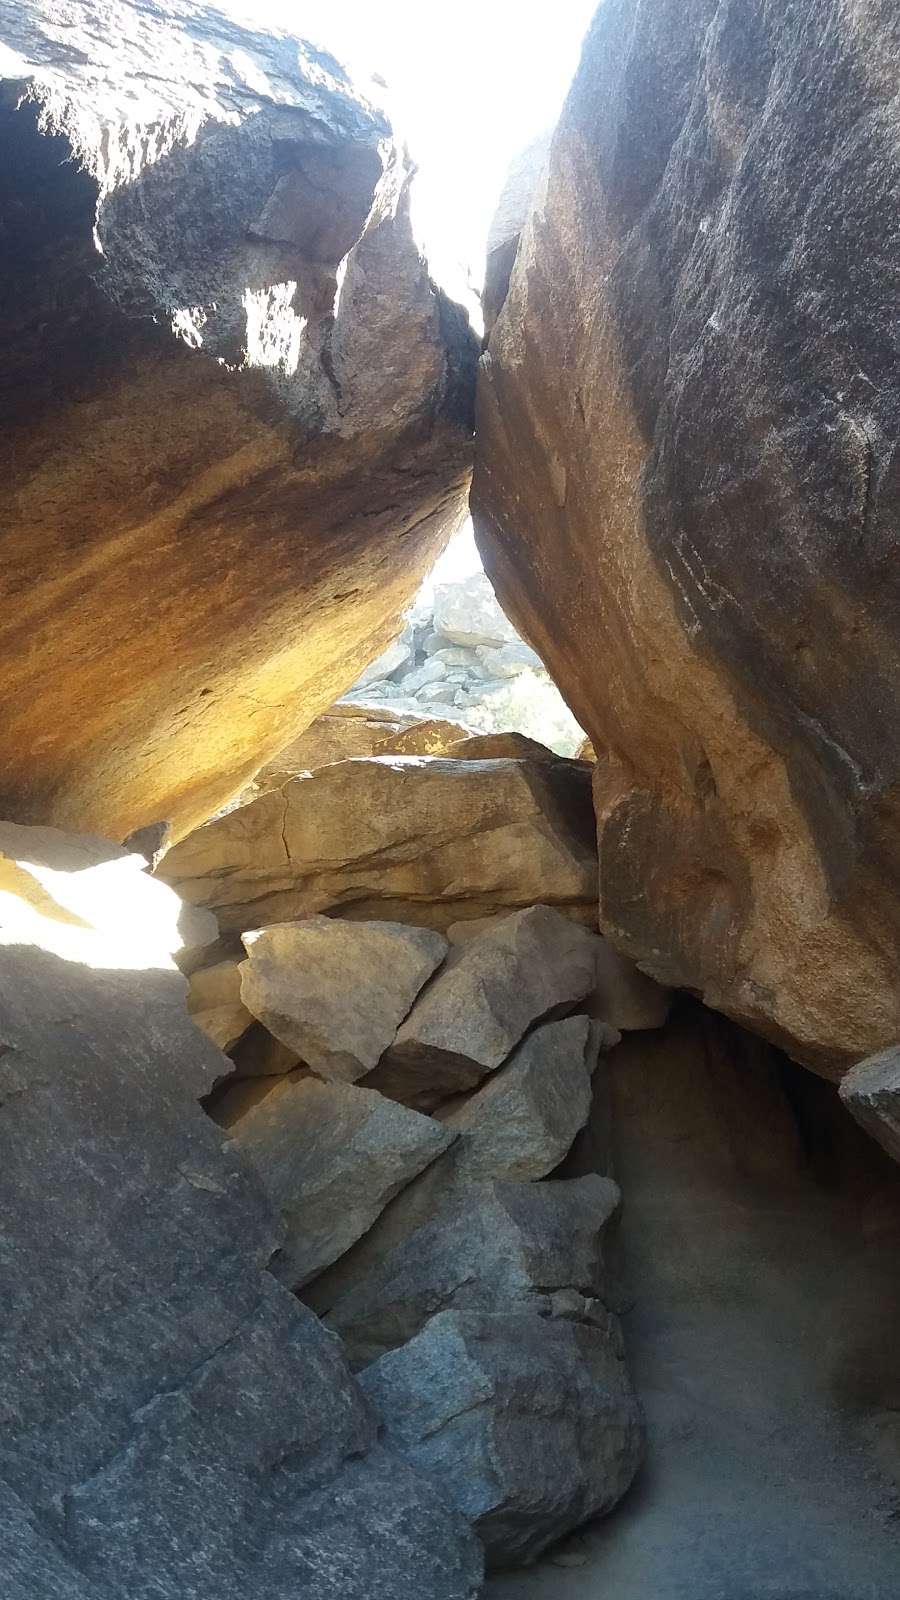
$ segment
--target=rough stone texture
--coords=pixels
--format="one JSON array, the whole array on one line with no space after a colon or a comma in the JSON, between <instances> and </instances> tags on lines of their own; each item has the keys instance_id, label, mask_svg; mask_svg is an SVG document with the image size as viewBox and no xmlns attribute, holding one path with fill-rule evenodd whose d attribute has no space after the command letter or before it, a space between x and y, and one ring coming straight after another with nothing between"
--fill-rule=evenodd
<instances>
[{"instance_id":1,"label":"rough stone texture","mask_svg":"<svg viewBox=\"0 0 900 1600\"><path fill-rule=\"evenodd\" d=\"M479 545L504 607L548 665L603 759L597 769L602 927L665 982L688 986L830 1076L900 1038L898 841L898 526L900 407L894 223L900 172L893 99L900 60L900 12L884 0L798 0L787 6L755 0L610 0L599 9L552 146L548 180L539 188L481 375L474 507Z\"/></svg>"},{"instance_id":2,"label":"rough stone texture","mask_svg":"<svg viewBox=\"0 0 900 1600\"><path fill-rule=\"evenodd\" d=\"M597 865L589 770L576 762L466 761L404 757L337 762L207 824L172 848L156 871L190 902L216 909L222 928L243 930L329 911L360 920L376 918L443 928L456 920L545 901L589 922L595 918Z\"/></svg>"},{"instance_id":3,"label":"rough stone texture","mask_svg":"<svg viewBox=\"0 0 900 1600\"><path fill-rule=\"evenodd\" d=\"M524 148L512 162L489 230L486 249L486 265L482 304L486 341L489 337L506 295L521 233L529 214L533 195L549 156L551 133L546 131Z\"/></svg>"},{"instance_id":4,"label":"rough stone texture","mask_svg":"<svg viewBox=\"0 0 900 1600\"><path fill-rule=\"evenodd\" d=\"M447 954L448 942L439 932L388 922L350 923L318 916L244 935L249 958L241 967L241 995L246 1008L277 1038L318 1074L352 1083L377 1065L420 991Z\"/></svg>"},{"instance_id":5,"label":"rough stone texture","mask_svg":"<svg viewBox=\"0 0 900 1600\"><path fill-rule=\"evenodd\" d=\"M621 1339L615 1319L605 1315L599 1325L563 1320L548 1321L526 1313L444 1312L431 1319L410 1343L375 1362L362 1374L361 1383L384 1424L384 1438L420 1470L430 1473L449 1501L471 1522L485 1547L489 1566L514 1566L532 1561L545 1547L588 1519L608 1512L627 1490L639 1465L642 1443L641 1414L622 1359Z\"/></svg>"},{"instance_id":6,"label":"rough stone texture","mask_svg":"<svg viewBox=\"0 0 900 1600\"><path fill-rule=\"evenodd\" d=\"M97 931L85 918L77 927L69 904L103 868L98 845L57 837L42 923L15 913L18 885L5 876L0 957L0 1277L4 1310L0 1325L0 1539L6 1600L247 1600L296 1600L299 1584L320 1600L387 1600L422 1590L437 1600L470 1600L478 1591L478 1562L460 1518L451 1519L431 1486L376 1443L374 1424L333 1340L263 1269L277 1242L278 1226L253 1172L196 1103L220 1077L224 1058L186 1015L186 982L172 966L164 934L138 967L125 935L160 888L142 874L123 884L120 851L110 845L104 925L111 941L118 922L124 961L117 970L109 947L96 967ZM50 829L17 844L17 860L46 863L51 853ZM54 942L61 928L72 940L64 955ZM21 886L29 915L34 904L28 883ZM53 949L36 946L46 932Z\"/></svg>"},{"instance_id":7,"label":"rough stone texture","mask_svg":"<svg viewBox=\"0 0 900 1600\"><path fill-rule=\"evenodd\" d=\"M238 1079L277 1076L293 1070L301 1064L297 1053L272 1036L262 1024L255 1021L230 1052L235 1074Z\"/></svg>"},{"instance_id":8,"label":"rough stone texture","mask_svg":"<svg viewBox=\"0 0 900 1600\"><path fill-rule=\"evenodd\" d=\"M421 755L442 755L453 745L469 736L464 723L431 719L421 714L396 713L375 704L341 701L317 718L302 734L255 775L250 796L281 786L299 773L351 757L398 753Z\"/></svg>"},{"instance_id":9,"label":"rough stone texture","mask_svg":"<svg viewBox=\"0 0 900 1600\"><path fill-rule=\"evenodd\" d=\"M569 1182L470 1184L450 1197L436 1216L396 1247L362 1280L332 1304L324 1321L341 1336L351 1365L363 1366L411 1338L437 1310L530 1310L550 1316L554 1292L573 1288L601 1298L605 1289L600 1233L619 1203L619 1190L611 1180L594 1175Z\"/></svg>"},{"instance_id":10,"label":"rough stone texture","mask_svg":"<svg viewBox=\"0 0 900 1600\"><path fill-rule=\"evenodd\" d=\"M561 1162L588 1116L591 1103L591 1076L596 1063L599 1040L591 1036L590 1025L586 1017L573 1017L535 1029L516 1050L506 1066L495 1073L479 1091L440 1115L441 1124L462 1137L454 1175L468 1181L490 1179L536 1180L545 1177Z\"/></svg>"},{"instance_id":11,"label":"rough stone texture","mask_svg":"<svg viewBox=\"0 0 900 1600\"><path fill-rule=\"evenodd\" d=\"M532 1024L553 1012L570 1011L594 986L597 937L543 904L520 911L491 925L478 938L454 947L444 969L417 1002L368 1083L407 1104L430 1108L449 1096L473 1087L504 1061Z\"/></svg>"},{"instance_id":12,"label":"rough stone texture","mask_svg":"<svg viewBox=\"0 0 900 1600\"><path fill-rule=\"evenodd\" d=\"M286 1287L296 1290L333 1262L355 1243L399 1190L450 1145L454 1132L371 1091L340 1082L322 1082L315 1076L284 1076L246 1113L227 1125L239 1148L256 1169L275 1210L284 1220L285 1232L271 1270Z\"/></svg>"},{"instance_id":13,"label":"rough stone texture","mask_svg":"<svg viewBox=\"0 0 900 1600\"><path fill-rule=\"evenodd\" d=\"M333 59L283 34L256 32L205 6L154 0L2 0L0 82L3 427L0 444L3 604L0 625L1 808L20 821L99 827L116 837L165 819L176 836L208 817L349 684L397 630L402 611L463 509L470 451L474 342L459 311L432 286L408 225L408 171L383 119L360 99Z\"/></svg>"},{"instance_id":14,"label":"rough stone texture","mask_svg":"<svg viewBox=\"0 0 900 1600\"><path fill-rule=\"evenodd\" d=\"M900 1162L900 1049L895 1047L861 1062L844 1077L840 1087L840 1097L859 1124L896 1160Z\"/></svg>"},{"instance_id":15,"label":"rough stone texture","mask_svg":"<svg viewBox=\"0 0 900 1600\"><path fill-rule=\"evenodd\" d=\"M552 760L556 759L554 752L537 741L517 732L472 735L461 739L448 747L447 754L454 759L495 759L499 758Z\"/></svg>"},{"instance_id":16,"label":"rough stone texture","mask_svg":"<svg viewBox=\"0 0 900 1600\"><path fill-rule=\"evenodd\" d=\"M897 1590L900 1490L900 1278L900 1169L852 1122L830 1086L793 1067L755 1038L697 1006L684 1006L664 1032L627 1036L596 1075L611 1087L614 1166L625 1198L609 1263L623 1290L623 1329L629 1369L647 1418L646 1465L620 1514L585 1535L580 1571L538 1566L526 1577L496 1579L485 1590L485 1600L873 1600L890 1600Z\"/></svg>"},{"instance_id":17,"label":"rough stone texture","mask_svg":"<svg viewBox=\"0 0 900 1600\"><path fill-rule=\"evenodd\" d=\"M195 1024L223 1051L233 1048L253 1023L253 1016L242 1003L240 963L237 959L227 959L196 970L190 975L187 999L188 1010Z\"/></svg>"}]
</instances>

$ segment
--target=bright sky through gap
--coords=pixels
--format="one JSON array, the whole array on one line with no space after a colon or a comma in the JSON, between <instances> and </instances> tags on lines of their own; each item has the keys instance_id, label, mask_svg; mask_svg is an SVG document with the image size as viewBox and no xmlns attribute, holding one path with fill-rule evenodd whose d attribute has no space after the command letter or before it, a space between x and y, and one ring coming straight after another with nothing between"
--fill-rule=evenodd
<instances>
[{"instance_id":1,"label":"bright sky through gap","mask_svg":"<svg viewBox=\"0 0 900 1600\"><path fill-rule=\"evenodd\" d=\"M274 24L329 50L344 63L364 94L382 104L419 167L414 190L414 226L436 279L456 298L463 298L468 272L476 285L481 283L486 233L506 171L513 156L555 120L577 64L581 42L597 0L556 0L551 6L532 0L444 0L443 5L420 0L222 0L228 10L259 25ZM387 92L370 82L374 73L386 80Z\"/></svg>"}]
</instances>

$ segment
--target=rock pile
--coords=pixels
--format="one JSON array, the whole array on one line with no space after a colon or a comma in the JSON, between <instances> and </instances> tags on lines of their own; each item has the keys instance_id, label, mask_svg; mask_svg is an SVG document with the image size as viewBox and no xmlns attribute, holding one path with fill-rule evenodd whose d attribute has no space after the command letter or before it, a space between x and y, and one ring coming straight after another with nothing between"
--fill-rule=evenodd
<instances>
[{"instance_id":1,"label":"rock pile","mask_svg":"<svg viewBox=\"0 0 900 1600\"><path fill-rule=\"evenodd\" d=\"M501 609L488 579L481 571L459 581L440 583L418 599L401 634L360 678L348 697L359 704L384 703L388 709L425 710L432 716L458 716L477 730L489 733L517 731L543 742L561 755L576 756L584 736L537 653L522 639Z\"/></svg>"}]
</instances>

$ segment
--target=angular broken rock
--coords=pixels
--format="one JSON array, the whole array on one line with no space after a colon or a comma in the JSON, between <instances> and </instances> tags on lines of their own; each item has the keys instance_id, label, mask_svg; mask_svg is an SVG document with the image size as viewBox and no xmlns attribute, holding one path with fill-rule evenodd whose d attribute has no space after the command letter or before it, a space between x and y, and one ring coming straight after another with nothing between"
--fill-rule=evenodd
<instances>
[{"instance_id":1,"label":"angular broken rock","mask_svg":"<svg viewBox=\"0 0 900 1600\"><path fill-rule=\"evenodd\" d=\"M252 786L257 794L280 787L301 772L314 770L321 766L354 757L396 753L424 755L442 755L452 745L469 736L465 724L392 711L375 705L346 700L337 702L311 724L305 731L256 774Z\"/></svg>"},{"instance_id":2,"label":"angular broken rock","mask_svg":"<svg viewBox=\"0 0 900 1600\"><path fill-rule=\"evenodd\" d=\"M360 920L379 918L441 928L459 920L546 902L587 923L596 921L596 843L589 768L572 761L459 761L422 757L380 757L339 762L302 776L209 823L172 847L156 872L190 902L215 909L222 929L242 931L328 911Z\"/></svg>"},{"instance_id":3,"label":"angular broken rock","mask_svg":"<svg viewBox=\"0 0 900 1600\"><path fill-rule=\"evenodd\" d=\"M239 959L232 958L220 961L208 967L197 968L190 974L187 1001L188 1010L194 1021L210 1039L224 1051L231 1049L241 1038L253 1022L253 1017L242 1003L240 965Z\"/></svg>"},{"instance_id":4,"label":"angular broken rock","mask_svg":"<svg viewBox=\"0 0 900 1600\"><path fill-rule=\"evenodd\" d=\"M244 1005L270 1032L318 1074L352 1083L376 1066L424 984L443 960L448 948L446 938L436 931L388 922L348 922L317 915L302 921L277 925L243 936L249 959L241 967L241 995Z\"/></svg>"},{"instance_id":5,"label":"angular broken rock","mask_svg":"<svg viewBox=\"0 0 900 1600\"><path fill-rule=\"evenodd\" d=\"M485 1546L489 1567L519 1565L531 1561L550 1544L588 1519L607 1513L628 1489L640 1464L643 1436L640 1409L625 1367L617 1322L608 1315L595 1322L547 1320L527 1312L444 1311L433 1317L413 1340L369 1366L359 1379L382 1424L384 1439L418 1469L431 1475L449 1501L469 1520Z\"/></svg>"},{"instance_id":6,"label":"angular broken rock","mask_svg":"<svg viewBox=\"0 0 900 1600\"><path fill-rule=\"evenodd\" d=\"M185 983L170 959L171 903L159 924L143 914L160 905L159 884L124 867L119 847L67 838L39 828L4 830L0 972L0 1189L3 1315L0 1319L0 1487L3 1594L27 1600L239 1600L296 1600L299 1583L321 1600L384 1600L419 1591L446 1600L473 1600L480 1574L472 1537L426 1479L378 1444L371 1416L332 1338L264 1269L278 1241L279 1225L253 1169L197 1105L221 1075L224 1057L189 1019ZM103 908L102 945L89 913L95 887ZM114 963L117 927L123 966Z\"/></svg>"},{"instance_id":7,"label":"angular broken rock","mask_svg":"<svg viewBox=\"0 0 900 1600\"><path fill-rule=\"evenodd\" d=\"M845 1075L839 1087L840 1098L857 1121L896 1161L900 1161L900 1048L895 1046L860 1062Z\"/></svg>"},{"instance_id":8,"label":"angular broken rock","mask_svg":"<svg viewBox=\"0 0 900 1600\"><path fill-rule=\"evenodd\" d=\"M667 1019L672 1004L672 991L641 971L631 958L618 950L605 938L599 938L596 949L597 963L596 986L587 1001L586 1008L589 1014L622 1031L649 1029L661 1027Z\"/></svg>"},{"instance_id":9,"label":"angular broken rock","mask_svg":"<svg viewBox=\"0 0 900 1600\"><path fill-rule=\"evenodd\" d=\"M368 1084L410 1105L431 1109L447 1097L473 1087L504 1061L532 1023L552 1013L570 1009L590 992L595 978L597 937L545 905L536 905L496 922L475 939L453 950L444 970L419 999Z\"/></svg>"},{"instance_id":10,"label":"angular broken rock","mask_svg":"<svg viewBox=\"0 0 900 1600\"><path fill-rule=\"evenodd\" d=\"M559 759L550 748L519 732L510 732L475 734L461 739L448 747L447 754L454 759L480 760L489 759L532 759L553 761Z\"/></svg>"},{"instance_id":11,"label":"angular broken rock","mask_svg":"<svg viewBox=\"0 0 900 1600\"><path fill-rule=\"evenodd\" d=\"M499 1179L527 1181L543 1178L563 1160L591 1110L591 1075L596 1064L599 1041L586 1017L580 1016L546 1024L532 1031L506 1063L476 1093L439 1116L443 1126L461 1136L453 1171L456 1180L470 1181Z\"/></svg>"},{"instance_id":12,"label":"angular broken rock","mask_svg":"<svg viewBox=\"0 0 900 1600\"><path fill-rule=\"evenodd\" d=\"M549 1315L553 1292L571 1288L604 1297L601 1232L619 1203L619 1189L610 1179L592 1175L575 1180L538 1183L475 1183L455 1190L435 1216L394 1249L366 1276L333 1303L325 1320L327 1326L341 1335L351 1365L362 1366L410 1339L436 1310L448 1309L508 1310L527 1307Z\"/></svg>"},{"instance_id":13,"label":"angular broken rock","mask_svg":"<svg viewBox=\"0 0 900 1600\"><path fill-rule=\"evenodd\" d=\"M0 146L7 180L2 203L2 393L18 397L0 433L0 480L9 512L0 523L0 572L8 580L0 610L0 813L101 829L117 838L166 817L176 839L242 790L255 771L340 694L398 630L405 605L463 513L470 469L476 343L463 314L431 282L408 220L410 166L383 116L364 101L332 57L285 34L242 24L206 6L113 0L0 0ZM20 634L24 626L41 635L40 692Z\"/></svg>"},{"instance_id":14,"label":"angular broken rock","mask_svg":"<svg viewBox=\"0 0 900 1600\"><path fill-rule=\"evenodd\" d=\"M273 1205L285 1221L285 1236L270 1266L278 1280L296 1290L337 1259L364 1234L393 1196L452 1143L454 1132L371 1091L341 1082L324 1082L312 1075L282 1077L250 1110L227 1125L240 1150L253 1164Z\"/></svg>"}]
</instances>

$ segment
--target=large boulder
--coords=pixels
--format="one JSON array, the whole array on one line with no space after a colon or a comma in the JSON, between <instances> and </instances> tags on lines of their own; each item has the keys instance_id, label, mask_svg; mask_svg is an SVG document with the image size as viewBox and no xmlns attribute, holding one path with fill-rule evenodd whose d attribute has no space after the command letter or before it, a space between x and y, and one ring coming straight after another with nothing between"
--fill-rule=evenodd
<instances>
[{"instance_id":1,"label":"large boulder","mask_svg":"<svg viewBox=\"0 0 900 1600\"><path fill-rule=\"evenodd\" d=\"M454 947L446 966L415 1004L368 1083L407 1104L429 1109L452 1095L473 1087L504 1062L532 1024L553 1013L561 1015L590 993L595 980L597 937L547 906L534 906L492 923L475 939Z\"/></svg>"},{"instance_id":2,"label":"large boulder","mask_svg":"<svg viewBox=\"0 0 900 1600\"><path fill-rule=\"evenodd\" d=\"M0 0L0 130L5 178L0 213L3 341L0 547L5 584L0 633L0 801L15 820L98 827L118 838L141 825L167 819L176 837L209 816L354 679L398 630L403 610L463 510L469 463L475 344L461 313L433 286L409 228L408 166L383 117L363 101L333 59L285 34L251 29L208 7L121 0Z\"/></svg>"},{"instance_id":3,"label":"large boulder","mask_svg":"<svg viewBox=\"0 0 900 1600\"><path fill-rule=\"evenodd\" d=\"M412 1591L439 1600L472 1600L478 1590L479 1560L461 1518L451 1516L431 1484L378 1444L373 1419L336 1346L314 1318L264 1269L279 1241L279 1223L248 1163L199 1107L228 1064L190 1020L185 1005L186 983L172 961L178 902L115 847L47 830L4 830L0 916L0 1275L4 1312L0 1325L0 1491L4 1592L22 1600L186 1600L296 1600L299 1585L321 1600L390 1600Z\"/></svg>"},{"instance_id":4,"label":"large boulder","mask_svg":"<svg viewBox=\"0 0 900 1600\"><path fill-rule=\"evenodd\" d=\"M392 920L442 928L458 920L548 902L589 923L595 919L597 867L589 768L570 761L458 761L419 757L382 757L339 762L304 775L201 827L170 850L156 871L189 902L215 909L223 930L245 930L327 911L361 920Z\"/></svg>"},{"instance_id":5,"label":"large boulder","mask_svg":"<svg viewBox=\"0 0 900 1600\"><path fill-rule=\"evenodd\" d=\"M383 1423L384 1437L418 1469L430 1473L449 1501L469 1519L485 1546L489 1564L499 1567L529 1563L548 1545L584 1521L608 1512L630 1486L642 1456L641 1414L625 1368L616 1319L601 1311L594 1322L541 1318L528 1313L446 1312L434 1316L411 1342L369 1366L359 1380Z\"/></svg>"},{"instance_id":6,"label":"large boulder","mask_svg":"<svg viewBox=\"0 0 900 1600\"><path fill-rule=\"evenodd\" d=\"M455 1135L432 1120L365 1089L339 1081L323 1082L311 1074L282 1077L242 1115L228 1119L228 1129L242 1153L253 1164L274 1207L284 1220L285 1231L271 1268L281 1283L297 1290L350 1248L369 1228L392 1197L450 1145Z\"/></svg>"},{"instance_id":7,"label":"large boulder","mask_svg":"<svg viewBox=\"0 0 900 1600\"><path fill-rule=\"evenodd\" d=\"M241 965L241 997L244 1005L271 1033L321 1076L352 1082L370 1072L394 1038L420 990L443 960L449 944L437 931L384 922L353 923L319 916L244 934L249 959Z\"/></svg>"},{"instance_id":8,"label":"large boulder","mask_svg":"<svg viewBox=\"0 0 900 1600\"><path fill-rule=\"evenodd\" d=\"M804 0L782 7L734 0L610 0L599 9L555 137L480 374L474 511L479 545L503 606L548 665L603 759L596 769L602 927L665 982L690 987L830 1076L900 1037L897 800L900 779L898 538L900 402L896 213L900 152L888 107L900 58L900 11L886 3Z\"/></svg>"},{"instance_id":9,"label":"large boulder","mask_svg":"<svg viewBox=\"0 0 900 1600\"><path fill-rule=\"evenodd\" d=\"M531 1310L547 1317L553 1313L558 1296L579 1295L602 1300L606 1287L601 1235L621 1199L617 1185L607 1178L590 1175L572 1181L473 1183L454 1191L433 1217L395 1247L365 1275L334 1300L325 1319L326 1326L339 1333L351 1364L361 1367L411 1338L437 1310Z\"/></svg>"},{"instance_id":10,"label":"large boulder","mask_svg":"<svg viewBox=\"0 0 900 1600\"><path fill-rule=\"evenodd\" d=\"M482 573L476 573L462 582L439 584L435 589L434 612L434 628L446 641L463 646L499 645L516 642L518 638L515 628L501 609L489 579Z\"/></svg>"},{"instance_id":11,"label":"large boulder","mask_svg":"<svg viewBox=\"0 0 900 1600\"><path fill-rule=\"evenodd\" d=\"M306 730L255 775L252 786L253 794L279 787L302 772L351 757L398 753L422 755L444 755L450 747L470 736L465 724L392 710L372 703L345 700L338 702L314 720Z\"/></svg>"}]
</instances>

